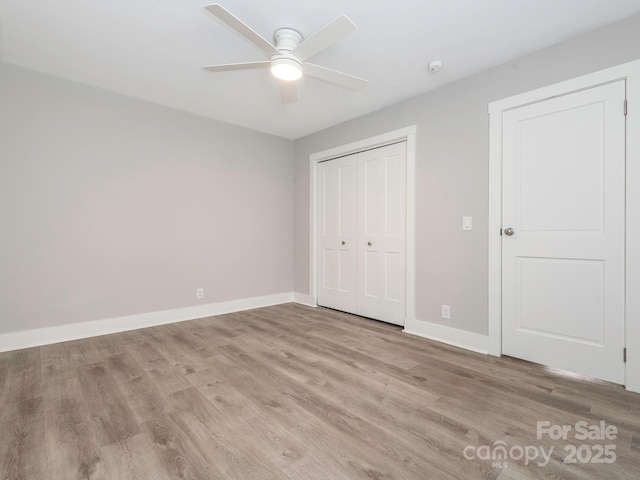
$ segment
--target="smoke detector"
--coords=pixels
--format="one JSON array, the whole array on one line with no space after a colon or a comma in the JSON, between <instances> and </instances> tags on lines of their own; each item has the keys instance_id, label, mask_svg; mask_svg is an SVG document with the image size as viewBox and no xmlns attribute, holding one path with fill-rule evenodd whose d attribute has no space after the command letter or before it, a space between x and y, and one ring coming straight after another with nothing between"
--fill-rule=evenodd
<instances>
[{"instance_id":1,"label":"smoke detector","mask_svg":"<svg viewBox=\"0 0 640 480\"><path fill-rule=\"evenodd\" d=\"M442 61L438 60L433 60L428 64L428 68L430 72L435 73L439 71L442 67L443 65Z\"/></svg>"}]
</instances>

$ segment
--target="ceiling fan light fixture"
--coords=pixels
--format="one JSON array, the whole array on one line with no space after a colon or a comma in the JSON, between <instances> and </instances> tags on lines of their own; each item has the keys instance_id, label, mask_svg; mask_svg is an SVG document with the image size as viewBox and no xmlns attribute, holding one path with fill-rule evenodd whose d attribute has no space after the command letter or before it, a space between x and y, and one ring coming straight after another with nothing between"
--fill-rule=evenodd
<instances>
[{"instance_id":1,"label":"ceiling fan light fixture","mask_svg":"<svg viewBox=\"0 0 640 480\"><path fill-rule=\"evenodd\" d=\"M296 81L302 77L302 64L294 58L288 57L280 57L272 60L270 68L272 75L281 80L288 81Z\"/></svg>"}]
</instances>

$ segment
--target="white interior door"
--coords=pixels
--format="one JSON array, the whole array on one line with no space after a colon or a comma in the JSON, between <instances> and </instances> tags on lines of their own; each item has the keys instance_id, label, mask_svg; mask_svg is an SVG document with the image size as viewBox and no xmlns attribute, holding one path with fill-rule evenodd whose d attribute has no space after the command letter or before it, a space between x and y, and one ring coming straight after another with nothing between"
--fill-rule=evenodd
<instances>
[{"instance_id":1,"label":"white interior door","mask_svg":"<svg viewBox=\"0 0 640 480\"><path fill-rule=\"evenodd\" d=\"M624 384L623 349L624 345L625 121L624 112L625 82L618 81L525 106L505 112L503 118L503 227L502 248L503 312L502 323L503 353L557 368Z\"/></svg>"},{"instance_id":2,"label":"white interior door","mask_svg":"<svg viewBox=\"0 0 640 480\"><path fill-rule=\"evenodd\" d=\"M403 142L359 153L358 158L358 218L359 222L358 235L358 314L400 325L404 324L405 313L406 273L406 143Z\"/></svg>"},{"instance_id":3,"label":"white interior door","mask_svg":"<svg viewBox=\"0 0 640 480\"><path fill-rule=\"evenodd\" d=\"M318 305L325 306L403 326L406 312L406 142L394 144L320 163L318 167L318 226Z\"/></svg>"},{"instance_id":4,"label":"white interior door","mask_svg":"<svg viewBox=\"0 0 640 480\"><path fill-rule=\"evenodd\" d=\"M357 154L347 156L318 164L318 209L317 213L318 225L318 303L324 306L355 313L357 309L356 276L357 259L355 249L357 221Z\"/></svg>"}]
</instances>

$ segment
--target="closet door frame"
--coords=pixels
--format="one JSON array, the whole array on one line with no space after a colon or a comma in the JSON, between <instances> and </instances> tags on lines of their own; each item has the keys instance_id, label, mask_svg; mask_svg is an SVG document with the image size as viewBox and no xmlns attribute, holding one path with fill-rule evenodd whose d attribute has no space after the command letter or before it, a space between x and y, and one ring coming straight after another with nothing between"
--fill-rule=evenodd
<instances>
[{"instance_id":1,"label":"closet door frame","mask_svg":"<svg viewBox=\"0 0 640 480\"><path fill-rule=\"evenodd\" d=\"M309 261L310 275L309 283L310 287L311 305L317 306L318 276L317 260L318 256L317 233L317 223L318 201L317 188L318 164L325 161L355 153L403 141L406 142L406 211L407 218L406 227L406 274L405 317L404 325L405 329L415 320L415 176L416 150L416 135L417 127L413 125L408 127L315 153L310 156L310 257Z\"/></svg>"}]
</instances>

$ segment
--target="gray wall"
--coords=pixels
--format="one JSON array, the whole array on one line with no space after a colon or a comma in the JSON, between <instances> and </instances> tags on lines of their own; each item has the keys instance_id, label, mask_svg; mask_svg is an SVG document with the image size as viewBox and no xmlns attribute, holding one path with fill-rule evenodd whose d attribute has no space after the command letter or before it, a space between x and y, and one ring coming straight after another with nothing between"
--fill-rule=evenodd
<instances>
[{"instance_id":1,"label":"gray wall","mask_svg":"<svg viewBox=\"0 0 640 480\"><path fill-rule=\"evenodd\" d=\"M416 238L417 253L416 264L417 319L483 334L487 334L487 276L488 164L489 120L487 109L489 102L611 66L640 58L640 16L636 16L507 64L497 67L437 90L295 141L295 266L294 287L296 292L309 295L309 154L414 124L418 126L415 182L417 191ZM462 232L461 225L463 215L473 215L474 227L473 232ZM441 320L440 304L450 304L452 318L448 321Z\"/></svg>"},{"instance_id":2,"label":"gray wall","mask_svg":"<svg viewBox=\"0 0 640 480\"><path fill-rule=\"evenodd\" d=\"M36 328L293 291L293 146L291 141L217 122L0 63L0 334ZM205 300L195 300L195 287L205 287Z\"/></svg>"}]
</instances>

